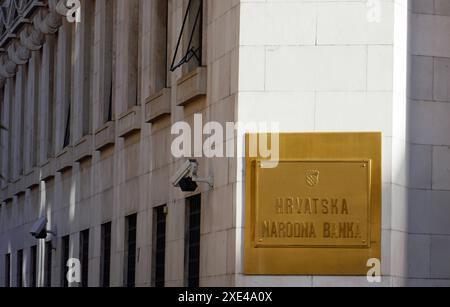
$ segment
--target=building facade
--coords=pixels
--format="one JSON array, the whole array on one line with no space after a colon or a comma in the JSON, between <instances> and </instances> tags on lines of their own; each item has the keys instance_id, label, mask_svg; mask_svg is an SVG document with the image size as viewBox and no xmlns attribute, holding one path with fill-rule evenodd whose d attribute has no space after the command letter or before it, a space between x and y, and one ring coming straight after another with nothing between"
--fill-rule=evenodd
<instances>
[{"instance_id":1,"label":"building facade","mask_svg":"<svg viewBox=\"0 0 450 307\"><path fill-rule=\"evenodd\" d=\"M0 286L379 286L450 285L450 126L450 7L447 0L371 0L367 1L271 0L80 0L80 11L65 8L62 0L3 0L0 13L0 104L1 133L0 246ZM197 158L200 177L214 176L213 186L201 182L195 192L185 193L171 184L171 177L186 160L173 156L174 124L184 122L194 129L200 115L204 123L277 122L281 132L383 132L382 192L382 283L368 283L366 276L245 276L243 268L245 216L245 163L240 154L244 148L242 130L223 138L223 148L231 148L227 157L207 158L192 149L192 156ZM66 281L67 260L77 258L82 272L79 284ZM50 232L46 240L36 240L29 231L44 216Z\"/></svg>"}]
</instances>

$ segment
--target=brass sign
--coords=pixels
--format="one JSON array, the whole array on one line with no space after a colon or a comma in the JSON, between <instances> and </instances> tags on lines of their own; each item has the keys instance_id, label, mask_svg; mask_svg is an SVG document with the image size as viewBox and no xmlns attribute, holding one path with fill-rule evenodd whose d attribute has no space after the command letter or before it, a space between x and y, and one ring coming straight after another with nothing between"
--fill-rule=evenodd
<instances>
[{"instance_id":1,"label":"brass sign","mask_svg":"<svg viewBox=\"0 0 450 307\"><path fill-rule=\"evenodd\" d=\"M381 216L381 133L352 133L350 134L281 134L280 139L280 160L276 167L269 167L270 163L260 157L247 157L246 196L246 212L245 273L250 274L295 274L318 275L364 275L368 272L367 261L371 258L380 258Z\"/></svg>"}]
</instances>

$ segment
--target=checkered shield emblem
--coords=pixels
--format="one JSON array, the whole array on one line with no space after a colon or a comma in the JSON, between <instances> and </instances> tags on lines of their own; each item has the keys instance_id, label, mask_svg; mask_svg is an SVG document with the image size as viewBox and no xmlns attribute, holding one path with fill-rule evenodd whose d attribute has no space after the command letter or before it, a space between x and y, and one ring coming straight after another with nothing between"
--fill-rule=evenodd
<instances>
[{"instance_id":1,"label":"checkered shield emblem","mask_svg":"<svg viewBox=\"0 0 450 307\"><path fill-rule=\"evenodd\" d=\"M317 170L307 170L306 173L306 182L308 186L313 187L317 186L319 183L320 176L320 172Z\"/></svg>"}]
</instances>

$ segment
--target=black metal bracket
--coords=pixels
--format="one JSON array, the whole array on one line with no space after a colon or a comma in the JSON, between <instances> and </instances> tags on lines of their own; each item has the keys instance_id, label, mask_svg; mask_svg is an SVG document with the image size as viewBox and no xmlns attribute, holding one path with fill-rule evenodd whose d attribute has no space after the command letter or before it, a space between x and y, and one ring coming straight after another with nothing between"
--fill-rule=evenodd
<instances>
[{"instance_id":1,"label":"black metal bracket","mask_svg":"<svg viewBox=\"0 0 450 307\"><path fill-rule=\"evenodd\" d=\"M193 46L192 45L193 38L198 25L201 31L202 16L203 4L202 0L198 9L193 27L190 34L189 42L186 53L184 55L178 63L176 63L176 58L179 52L182 39L183 35L186 25L188 16L193 0L189 0L188 4L183 21L182 27L178 38L177 43L171 66L170 71L173 72L180 67L195 58L201 66L201 60L202 56L201 55L202 51L201 42L199 47ZM200 36L200 40L202 39Z\"/></svg>"}]
</instances>

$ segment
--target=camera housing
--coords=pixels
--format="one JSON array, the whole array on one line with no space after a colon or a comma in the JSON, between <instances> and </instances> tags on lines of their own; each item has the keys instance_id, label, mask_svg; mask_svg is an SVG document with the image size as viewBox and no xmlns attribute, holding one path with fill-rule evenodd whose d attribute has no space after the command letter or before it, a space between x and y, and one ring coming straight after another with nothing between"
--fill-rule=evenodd
<instances>
[{"instance_id":1,"label":"camera housing","mask_svg":"<svg viewBox=\"0 0 450 307\"><path fill-rule=\"evenodd\" d=\"M198 161L194 159L190 159L185 162L182 165L171 179L171 182L174 187L178 187L184 192L194 192L198 187L197 182L203 182L209 184L210 187L213 187L213 179L212 175L207 178L200 178L197 176L198 166Z\"/></svg>"},{"instance_id":2,"label":"camera housing","mask_svg":"<svg viewBox=\"0 0 450 307\"><path fill-rule=\"evenodd\" d=\"M35 223L32 227L30 231L31 235L37 239L46 239L48 233L46 228L47 224L47 220L48 221L46 217L42 217L37 221Z\"/></svg>"}]
</instances>

